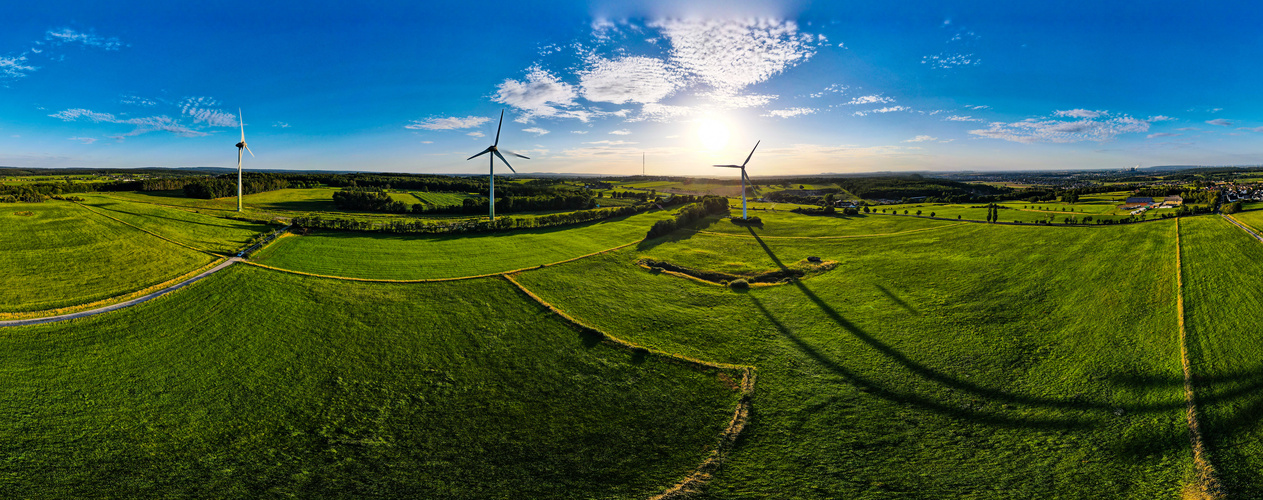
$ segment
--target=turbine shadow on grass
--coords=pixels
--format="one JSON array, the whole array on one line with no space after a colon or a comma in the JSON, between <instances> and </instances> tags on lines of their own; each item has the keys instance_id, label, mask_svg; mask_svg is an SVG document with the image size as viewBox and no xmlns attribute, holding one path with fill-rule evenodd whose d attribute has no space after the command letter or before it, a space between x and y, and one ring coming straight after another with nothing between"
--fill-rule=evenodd
<instances>
[{"instance_id":1,"label":"turbine shadow on grass","mask_svg":"<svg viewBox=\"0 0 1263 500\"><path fill-rule=\"evenodd\" d=\"M874 285L878 290L890 298L892 301L906 309L913 314L920 314L920 312L908 303L897 296L886 288L880 285Z\"/></svg>"}]
</instances>

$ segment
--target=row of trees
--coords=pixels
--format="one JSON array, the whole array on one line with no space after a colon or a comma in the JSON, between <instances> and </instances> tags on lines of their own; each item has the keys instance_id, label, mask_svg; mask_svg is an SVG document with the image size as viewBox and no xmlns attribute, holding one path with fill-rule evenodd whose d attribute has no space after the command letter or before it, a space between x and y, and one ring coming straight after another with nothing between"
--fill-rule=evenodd
<instances>
[{"instance_id":1,"label":"row of trees","mask_svg":"<svg viewBox=\"0 0 1263 500\"><path fill-rule=\"evenodd\" d=\"M237 195L237 179L225 176L214 178L194 179L186 182L182 188L186 197L205 199L220 198ZM251 174L242 178L242 191L245 195L277 190L290 187L290 182L283 177L270 174Z\"/></svg>"},{"instance_id":2,"label":"row of trees","mask_svg":"<svg viewBox=\"0 0 1263 500\"><path fill-rule=\"evenodd\" d=\"M682 227L687 227L700 220L712 215L727 215L729 211L727 198L716 196L705 196L698 202L687 205L678 212L675 218L657 221L647 233L645 240L668 234ZM685 198L680 195L675 198Z\"/></svg>"},{"instance_id":3,"label":"row of trees","mask_svg":"<svg viewBox=\"0 0 1263 500\"><path fill-rule=\"evenodd\" d=\"M409 203L396 200L383 190L356 186L342 189L333 194L333 202L339 209L406 214L478 214L488 211L488 199L483 199L465 198L461 204L443 206L425 203ZM562 210L581 210L594 208L596 203L589 194L579 191L567 191L551 195L527 196L505 196L496 200L498 210L505 213L516 211L520 212Z\"/></svg>"}]
</instances>

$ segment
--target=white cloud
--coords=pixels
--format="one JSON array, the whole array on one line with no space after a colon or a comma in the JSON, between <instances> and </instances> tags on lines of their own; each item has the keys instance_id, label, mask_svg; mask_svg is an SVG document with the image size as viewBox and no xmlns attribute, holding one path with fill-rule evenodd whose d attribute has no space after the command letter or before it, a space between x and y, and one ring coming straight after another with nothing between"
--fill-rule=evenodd
<instances>
[{"instance_id":1,"label":"white cloud","mask_svg":"<svg viewBox=\"0 0 1263 500\"><path fill-rule=\"evenodd\" d=\"M477 138L485 137L484 133L480 131L475 131L465 134L469 136Z\"/></svg>"},{"instance_id":2,"label":"white cloud","mask_svg":"<svg viewBox=\"0 0 1263 500\"><path fill-rule=\"evenodd\" d=\"M1163 115L1157 115L1155 116L1151 116L1146 119L1146 121L1151 122L1172 121L1176 120L1175 118Z\"/></svg>"},{"instance_id":3,"label":"white cloud","mask_svg":"<svg viewBox=\"0 0 1263 500\"><path fill-rule=\"evenodd\" d=\"M1226 119L1216 119L1210 120L1204 122L1211 125L1222 126L1231 126L1235 123Z\"/></svg>"},{"instance_id":4,"label":"white cloud","mask_svg":"<svg viewBox=\"0 0 1263 500\"><path fill-rule=\"evenodd\" d=\"M37 70L39 68L26 64L27 58L24 54L10 57L0 56L0 77L9 78L20 78L25 77L29 73Z\"/></svg>"},{"instance_id":5,"label":"white cloud","mask_svg":"<svg viewBox=\"0 0 1263 500\"><path fill-rule=\"evenodd\" d=\"M928 135L918 135L913 138L901 142L908 143L914 143L918 142L935 141L939 139Z\"/></svg>"},{"instance_id":6,"label":"white cloud","mask_svg":"<svg viewBox=\"0 0 1263 500\"><path fill-rule=\"evenodd\" d=\"M119 102L122 104L139 106L144 107L152 107L158 104L155 100L132 95L126 95L121 97Z\"/></svg>"},{"instance_id":7,"label":"white cloud","mask_svg":"<svg viewBox=\"0 0 1263 500\"><path fill-rule=\"evenodd\" d=\"M928 64L937 69L950 69L963 66L975 66L980 64L981 60L975 57L974 54L962 54L956 53L950 54L946 53L942 53L938 55L928 56L924 56L921 62L923 64Z\"/></svg>"},{"instance_id":8,"label":"white cloud","mask_svg":"<svg viewBox=\"0 0 1263 500\"><path fill-rule=\"evenodd\" d=\"M854 97L848 102L845 104L854 105L877 104L887 104L887 102L894 102L894 98L881 95L878 93L873 93L875 95Z\"/></svg>"},{"instance_id":9,"label":"white cloud","mask_svg":"<svg viewBox=\"0 0 1263 500\"><path fill-rule=\"evenodd\" d=\"M671 95L684 81L679 69L668 66L666 62L656 58L639 56L633 56L609 59L594 55L589 57L586 62L587 68L579 72L579 84L581 96L590 101L620 104L629 102L640 103L650 103L657 102Z\"/></svg>"},{"instance_id":10,"label":"white cloud","mask_svg":"<svg viewBox=\"0 0 1263 500\"><path fill-rule=\"evenodd\" d=\"M972 110L981 110L990 109L990 105L966 105L965 107Z\"/></svg>"},{"instance_id":11,"label":"white cloud","mask_svg":"<svg viewBox=\"0 0 1263 500\"><path fill-rule=\"evenodd\" d=\"M1263 126L1259 126L1261 127L1255 127L1251 128L1247 127L1241 127L1237 129L1239 130L1246 130L1256 132L1263 132Z\"/></svg>"},{"instance_id":12,"label":"white cloud","mask_svg":"<svg viewBox=\"0 0 1263 500\"><path fill-rule=\"evenodd\" d=\"M972 116L950 115L944 118L945 121L971 122L984 122L985 120L977 118L973 118Z\"/></svg>"},{"instance_id":13,"label":"white cloud","mask_svg":"<svg viewBox=\"0 0 1263 500\"><path fill-rule=\"evenodd\" d=\"M138 135L155 131L166 131L182 137L196 137L208 135L204 132L191 129L166 116L155 116L139 118L120 119L109 113L98 113L86 109L79 108L75 109L68 109L48 116L61 119L65 121L76 121L83 119L98 123L108 123L129 124L135 127L131 132L111 137L121 140L125 137Z\"/></svg>"},{"instance_id":14,"label":"white cloud","mask_svg":"<svg viewBox=\"0 0 1263 500\"><path fill-rule=\"evenodd\" d=\"M745 87L762 82L812 57L816 51L816 40L814 35L798 32L797 24L791 21L765 20L663 20L650 23L650 27L659 29L670 42L670 61L703 83L729 93L735 93Z\"/></svg>"},{"instance_id":15,"label":"white cloud","mask_svg":"<svg viewBox=\"0 0 1263 500\"><path fill-rule=\"evenodd\" d=\"M871 113L886 113L902 111L911 111L911 108L904 106L892 106L890 107L886 107L864 111L857 111L851 114L854 116L866 116Z\"/></svg>"},{"instance_id":16,"label":"white cloud","mask_svg":"<svg viewBox=\"0 0 1263 500\"><path fill-rule=\"evenodd\" d=\"M283 122L277 121L272 124L272 127L283 128L290 128L290 124Z\"/></svg>"},{"instance_id":17,"label":"white cloud","mask_svg":"<svg viewBox=\"0 0 1263 500\"><path fill-rule=\"evenodd\" d=\"M1199 131L1201 130L1195 127L1181 127L1183 128L1178 128L1175 130L1180 131Z\"/></svg>"},{"instance_id":18,"label":"white cloud","mask_svg":"<svg viewBox=\"0 0 1263 500\"><path fill-rule=\"evenodd\" d=\"M620 140L600 140L602 141L585 142L582 144L601 145L611 146L622 145L630 145L637 144L637 142L632 142Z\"/></svg>"},{"instance_id":19,"label":"white cloud","mask_svg":"<svg viewBox=\"0 0 1263 500\"><path fill-rule=\"evenodd\" d=\"M433 144L433 141L425 140L427 141L421 141L422 144Z\"/></svg>"},{"instance_id":20,"label":"white cloud","mask_svg":"<svg viewBox=\"0 0 1263 500\"><path fill-rule=\"evenodd\" d=\"M572 134L578 134L583 135L588 133L590 131L578 130L574 130L576 131L571 131Z\"/></svg>"},{"instance_id":21,"label":"white cloud","mask_svg":"<svg viewBox=\"0 0 1263 500\"><path fill-rule=\"evenodd\" d=\"M87 109L77 108L64 110L47 116L58 118L64 121L75 121L82 118L96 122L118 123L119 122L112 113L98 113Z\"/></svg>"},{"instance_id":22,"label":"white cloud","mask_svg":"<svg viewBox=\"0 0 1263 500\"><path fill-rule=\"evenodd\" d=\"M496 102L513 106L525 113L516 121L525 123L536 117L576 118L585 122L591 117L592 113L581 110L573 110L577 105L574 100L577 94L573 86L564 82L539 66L535 65L527 69L527 73L523 81L507 79L497 87L497 94L491 99Z\"/></svg>"},{"instance_id":23,"label":"white cloud","mask_svg":"<svg viewBox=\"0 0 1263 500\"><path fill-rule=\"evenodd\" d=\"M1060 117L1066 117L1086 119L1094 119L1108 113L1107 111L1097 111L1082 109L1074 109L1070 110L1058 110L1054 112L1054 115Z\"/></svg>"},{"instance_id":24,"label":"white cloud","mask_svg":"<svg viewBox=\"0 0 1263 500\"><path fill-rule=\"evenodd\" d=\"M707 92L696 94L700 97L706 98L712 101L717 107L726 108L746 108L763 106L778 98L778 95L752 94L743 94L735 93L725 90L718 90L711 92Z\"/></svg>"},{"instance_id":25,"label":"white cloud","mask_svg":"<svg viewBox=\"0 0 1263 500\"><path fill-rule=\"evenodd\" d=\"M619 129L621 130L616 130L609 132L609 134L616 135L629 135L631 134L630 130L624 129Z\"/></svg>"},{"instance_id":26,"label":"white cloud","mask_svg":"<svg viewBox=\"0 0 1263 500\"><path fill-rule=\"evenodd\" d=\"M770 117L787 118L815 113L817 110L812 108L798 107L794 107L794 108L771 110L766 114L760 115L764 117Z\"/></svg>"},{"instance_id":27,"label":"white cloud","mask_svg":"<svg viewBox=\"0 0 1263 500\"><path fill-rule=\"evenodd\" d=\"M822 91L810 94L810 98L819 98L831 93L843 93L848 87L844 85L836 84L832 84L829 86L824 88Z\"/></svg>"},{"instance_id":28,"label":"white cloud","mask_svg":"<svg viewBox=\"0 0 1263 500\"><path fill-rule=\"evenodd\" d=\"M87 137L71 137L67 140L76 140L81 142L84 144L91 144L97 141L97 138Z\"/></svg>"},{"instance_id":29,"label":"white cloud","mask_svg":"<svg viewBox=\"0 0 1263 500\"><path fill-rule=\"evenodd\" d=\"M1155 134L1150 134L1145 137L1148 139L1163 137L1173 137L1183 135L1176 133L1153 133Z\"/></svg>"},{"instance_id":30,"label":"white cloud","mask_svg":"<svg viewBox=\"0 0 1263 500\"><path fill-rule=\"evenodd\" d=\"M698 112L694 108L687 106L665 105L657 103L649 103L642 106L640 115L629 120L633 122L644 121L664 122L673 119L686 117Z\"/></svg>"},{"instance_id":31,"label":"white cloud","mask_svg":"<svg viewBox=\"0 0 1263 500\"><path fill-rule=\"evenodd\" d=\"M539 127L533 127L529 128L523 129L524 132L535 134L539 136L545 135L550 133L550 131L544 129Z\"/></svg>"},{"instance_id":32,"label":"white cloud","mask_svg":"<svg viewBox=\"0 0 1263 500\"><path fill-rule=\"evenodd\" d=\"M235 114L212 108L219 105L218 101L209 97L190 97L183 100L180 107L183 114L191 117L195 123L205 123L212 126L229 127L236 127L239 123Z\"/></svg>"},{"instance_id":33,"label":"white cloud","mask_svg":"<svg viewBox=\"0 0 1263 500\"><path fill-rule=\"evenodd\" d=\"M76 31L70 28L64 28L56 30L48 30L44 39L57 43L82 43L87 46L100 47L106 50L117 50L122 47L122 44L117 38L113 37L106 38L98 36L93 33L84 33Z\"/></svg>"},{"instance_id":34,"label":"white cloud","mask_svg":"<svg viewBox=\"0 0 1263 500\"><path fill-rule=\"evenodd\" d=\"M421 129L428 130L448 130L473 128L490 121L490 118L477 116L469 116L462 118L458 117L432 118L425 120L414 120L403 128L417 130Z\"/></svg>"},{"instance_id":35,"label":"white cloud","mask_svg":"<svg viewBox=\"0 0 1263 500\"><path fill-rule=\"evenodd\" d=\"M992 122L987 129L970 130L969 133L977 136L1026 143L1046 142L1051 143L1069 143L1085 141L1094 141L1101 142L1110 140L1121 134L1147 132L1149 128L1149 122L1126 116L1110 117L1107 113L1102 112L1092 118L1085 118L1069 121L1050 118L1040 119L1032 118L1012 123ZM1076 117L1057 111L1056 116L1067 117Z\"/></svg>"}]
</instances>

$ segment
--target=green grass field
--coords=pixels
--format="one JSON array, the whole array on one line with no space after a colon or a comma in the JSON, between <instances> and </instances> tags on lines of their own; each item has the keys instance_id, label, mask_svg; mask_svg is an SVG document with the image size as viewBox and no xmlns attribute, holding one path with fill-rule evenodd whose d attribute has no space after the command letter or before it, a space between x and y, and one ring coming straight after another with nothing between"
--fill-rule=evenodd
<instances>
[{"instance_id":1,"label":"green grass field","mask_svg":"<svg viewBox=\"0 0 1263 500\"><path fill-rule=\"evenodd\" d=\"M34 204L20 203L0 205L0 241L4 242L3 261L0 270L0 313L38 311L85 304L144 289L187 273L212 261L209 255L179 246L67 202L51 201Z\"/></svg>"},{"instance_id":2,"label":"green grass field","mask_svg":"<svg viewBox=\"0 0 1263 500\"><path fill-rule=\"evenodd\" d=\"M460 235L424 236L327 231L305 236L284 237L257 253L252 259L265 265L321 275L382 279L427 279L478 275L507 271L560 261L632 242L643 237L655 221L673 216L669 212L656 211L579 225L509 232Z\"/></svg>"},{"instance_id":3,"label":"green grass field","mask_svg":"<svg viewBox=\"0 0 1263 500\"><path fill-rule=\"evenodd\" d=\"M171 239L199 249L225 254L234 253L242 248L250 239L263 232L273 230L269 226L211 216L154 204L124 201L118 198L89 193L81 195L85 200L84 204L103 213Z\"/></svg>"},{"instance_id":4,"label":"green grass field","mask_svg":"<svg viewBox=\"0 0 1263 500\"><path fill-rule=\"evenodd\" d=\"M1094 221L1102 219L1121 219L1128 214L1114 215L1092 212L1090 207L1064 204L1024 204L1030 208L1022 209L1023 203L1006 202L1000 205L1011 207L1010 209L999 209L999 222L1009 222L1020 221L1024 223L1032 223L1051 220L1058 224L1062 223L1067 216L1080 220L1086 217L1092 217ZM958 218L985 221L988 210L984 204L940 204L918 203L916 204L882 205L869 208L875 210L880 214L883 209L890 213L897 212L902 215L905 210L911 215L915 215L918 210L923 211L922 215L928 216L933 212L937 217ZM1146 213L1148 218L1154 218L1164 211L1151 211ZM1069 211L1073 208L1074 212Z\"/></svg>"},{"instance_id":5,"label":"green grass field","mask_svg":"<svg viewBox=\"0 0 1263 500\"><path fill-rule=\"evenodd\" d=\"M421 202L441 206L461 205L465 199L469 199L486 198L481 196L464 193L439 192L410 191L409 193L413 199L412 203Z\"/></svg>"},{"instance_id":6,"label":"green grass field","mask_svg":"<svg viewBox=\"0 0 1263 500\"><path fill-rule=\"evenodd\" d=\"M1263 290L1258 281L1263 274L1263 245L1232 224L1215 216L1190 219L1181 222L1185 287L1185 305L1191 364L1194 372L1204 430L1211 459L1232 498L1263 498L1263 408L1263 401L1258 390L1263 381L1263 336Z\"/></svg>"},{"instance_id":7,"label":"green grass field","mask_svg":"<svg viewBox=\"0 0 1263 500\"><path fill-rule=\"evenodd\" d=\"M754 425L706 492L714 498L1175 498L1192 471L1180 387L1145 384L1145 380L1180 380L1175 307L1174 222L1132 226L1059 230L971 224L949 231L925 231L897 237L814 241L757 239L735 246L728 237L697 235L522 274L520 280L553 303L585 321L654 348L717 361L755 364L761 368ZM806 253L840 261L837 269L801 282L739 293L629 266L636 257L648 254L701 266L742 261L755 268L793 262ZM692 255L709 248L715 255Z\"/></svg>"},{"instance_id":8,"label":"green grass field","mask_svg":"<svg viewBox=\"0 0 1263 500\"><path fill-rule=\"evenodd\" d=\"M675 483L703 459L730 417L738 395L717 376L588 340L502 279L417 285L371 284L312 279L237 264L170 297L112 314L69 323L6 330L0 341L0 496L7 498L226 498L289 497L312 498L645 498Z\"/></svg>"},{"instance_id":9,"label":"green grass field","mask_svg":"<svg viewBox=\"0 0 1263 500\"><path fill-rule=\"evenodd\" d=\"M1253 229L1256 233L1263 234L1263 206L1257 207L1259 208L1244 211L1232 215L1233 218Z\"/></svg>"}]
</instances>

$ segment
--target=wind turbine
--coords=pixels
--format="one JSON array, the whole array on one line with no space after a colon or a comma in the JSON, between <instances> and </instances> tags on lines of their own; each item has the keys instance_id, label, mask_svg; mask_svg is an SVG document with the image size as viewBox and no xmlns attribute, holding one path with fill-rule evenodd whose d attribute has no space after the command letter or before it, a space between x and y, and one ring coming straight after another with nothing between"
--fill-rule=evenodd
<instances>
[{"instance_id":1,"label":"wind turbine","mask_svg":"<svg viewBox=\"0 0 1263 500\"><path fill-rule=\"evenodd\" d=\"M495 202L494 193L494 161L496 157L499 157L511 171L516 172L502 154L498 148L498 142L503 121L503 116L504 112L502 109L496 135L495 142L490 146L481 152L467 159L467 161L488 153L493 153L490 157L489 186L489 200L490 218L493 222L495 218L494 204ZM525 159L530 159L529 157L514 153L506 150L505 153Z\"/></svg>"},{"instance_id":2,"label":"wind turbine","mask_svg":"<svg viewBox=\"0 0 1263 500\"><path fill-rule=\"evenodd\" d=\"M745 168L761 141L758 141L743 164L739 165L714 165L715 167L732 168L737 168L741 170L742 186L742 190L743 220L748 219L747 215L746 198L746 182L748 178Z\"/></svg>"},{"instance_id":3,"label":"wind turbine","mask_svg":"<svg viewBox=\"0 0 1263 500\"><path fill-rule=\"evenodd\" d=\"M237 211L242 212L242 166L243 150L250 152L251 156L254 157L253 153L249 150L244 137L244 123L242 117L241 110L239 107L239 120L241 127L241 141L235 145L238 147L238 190L237 194L238 202Z\"/></svg>"}]
</instances>

